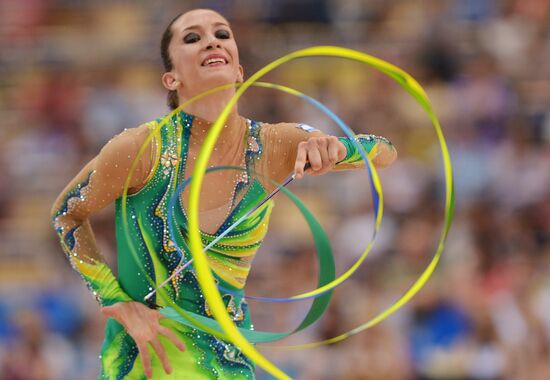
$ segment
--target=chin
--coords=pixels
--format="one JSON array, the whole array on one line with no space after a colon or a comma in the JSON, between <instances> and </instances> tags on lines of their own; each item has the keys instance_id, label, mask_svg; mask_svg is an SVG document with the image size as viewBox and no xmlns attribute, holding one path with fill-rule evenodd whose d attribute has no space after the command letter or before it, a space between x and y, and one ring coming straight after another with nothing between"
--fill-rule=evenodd
<instances>
[{"instance_id":1,"label":"chin","mask_svg":"<svg viewBox=\"0 0 550 380\"><path fill-rule=\"evenodd\" d=\"M219 86L236 83L238 79L234 75L230 75L227 73L218 72L216 73L210 73L207 75L202 76L201 81L201 87L207 90Z\"/></svg>"}]
</instances>

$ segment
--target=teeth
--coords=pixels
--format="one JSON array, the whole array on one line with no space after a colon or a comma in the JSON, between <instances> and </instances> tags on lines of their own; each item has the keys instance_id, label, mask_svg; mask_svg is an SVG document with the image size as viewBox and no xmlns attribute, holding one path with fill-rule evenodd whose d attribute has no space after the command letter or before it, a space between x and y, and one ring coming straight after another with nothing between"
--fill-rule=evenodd
<instances>
[{"instance_id":1,"label":"teeth","mask_svg":"<svg viewBox=\"0 0 550 380\"><path fill-rule=\"evenodd\" d=\"M225 63L225 60L221 58L210 58L212 59L208 59L205 64L208 65L215 63Z\"/></svg>"}]
</instances>

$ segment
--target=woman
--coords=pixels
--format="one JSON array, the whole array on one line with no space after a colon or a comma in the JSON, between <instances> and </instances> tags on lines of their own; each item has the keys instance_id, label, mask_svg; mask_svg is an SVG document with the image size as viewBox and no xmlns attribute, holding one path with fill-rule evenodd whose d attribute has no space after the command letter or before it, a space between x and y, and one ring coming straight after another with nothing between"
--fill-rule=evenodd
<instances>
[{"instance_id":1,"label":"woman","mask_svg":"<svg viewBox=\"0 0 550 380\"><path fill-rule=\"evenodd\" d=\"M188 187L180 195L175 217L179 229L174 243L169 232L167 218L168 203L178 184L192 173L196 158L210 126L235 91L231 88L208 96L177 113L161 129L155 128L161 119L127 130L116 136L82 170L61 193L52 209L52 218L64 250L73 266L82 276L101 304L103 314L109 317L102 352L102 379L151 377L186 379L235 378L254 379L254 365L235 346L162 317L160 313L142 301L152 287L145 277L150 276L158 285L178 268L181 259L174 245L185 247L188 198ZM349 140L325 135L306 126L287 123L269 124L246 120L233 108L210 159L210 166L228 165L241 166L242 171L227 170L214 172L205 176L201 192L200 212L201 234L206 245L274 188L268 178L280 181L294 170L297 178L303 177L306 161L312 166L306 172L311 175L321 175L335 168L342 169L361 166L359 155ZM213 87L243 81L243 71L231 29L226 19L212 10L198 9L179 15L167 27L161 42L161 52L166 71L161 81L169 91L169 105L173 109L186 100ZM243 289L252 259L266 232L272 202L267 202L207 252L209 263L219 283L233 292L223 295L228 311L239 327L251 328L249 313L243 298ZM109 269L97 248L88 217L114 200L116 204L118 279ZM166 288L171 298L183 308L204 315L210 315L193 272L189 270L177 276ZM387 139L364 135L359 141L369 150L376 149L374 164L378 167L388 166L397 154ZM121 195L132 164L138 156L138 164L130 179L126 210L133 247L129 246L123 230ZM150 133L154 133L143 154L137 155ZM138 253L140 267L130 252L132 248ZM164 307L161 298L153 300Z\"/></svg>"}]
</instances>

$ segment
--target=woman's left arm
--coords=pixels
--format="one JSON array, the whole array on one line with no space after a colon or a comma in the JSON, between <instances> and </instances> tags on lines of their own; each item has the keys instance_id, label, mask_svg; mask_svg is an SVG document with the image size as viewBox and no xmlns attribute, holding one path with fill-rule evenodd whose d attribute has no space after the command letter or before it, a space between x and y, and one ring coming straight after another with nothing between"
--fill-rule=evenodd
<instances>
[{"instance_id":1,"label":"woman's left arm","mask_svg":"<svg viewBox=\"0 0 550 380\"><path fill-rule=\"evenodd\" d=\"M261 141L265 144L266 156L264 171L268 177L277 181L282 181L291 171L295 172L298 179L303 177L305 164L309 163L311 167L306 170L306 174L315 176L324 174L332 170L344 170L364 167L364 163L357 147L349 138L330 136L303 124L285 123L277 124L263 124ZM373 135L357 135L357 142L365 149L376 168L382 168L391 164L397 158L397 153L394 147L388 139ZM268 181L264 181L266 186L270 186Z\"/></svg>"}]
</instances>

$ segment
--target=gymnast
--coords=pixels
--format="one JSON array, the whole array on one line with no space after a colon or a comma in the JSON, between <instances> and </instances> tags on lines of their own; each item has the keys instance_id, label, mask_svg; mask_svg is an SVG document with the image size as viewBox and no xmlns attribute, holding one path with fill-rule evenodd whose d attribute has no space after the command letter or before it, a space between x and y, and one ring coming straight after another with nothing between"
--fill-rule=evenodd
<instances>
[{"instance_id":1,"label":"gymnast","mask_svg":"<svg viewBox=\"0 0 550 380\"><path fill-rule=\"evenodd\" d=\"M160 297L153 297L149 304L143 298L153 289L146 276L152 278L157 286L177 270L181 260L168 229L168 201L178 185L193 172L195 161L210 127L236 91L234 87L228 87L191 104L183 110L179 110L158 128L162 118L125 130L111 139L63 190L52 207L52 221L64 251L72 266L82 277L100 304L102 313L108 317L101 354L101 379L141 378L206 379L255 379L254 363L232 344L162 316L153 305L166 306ZM247 119L239 114L236 105L231 111L210 158L209 166L238 166L243 170L226 170L209 173L205 176L200 196L200 230L204 244L212 240L275 188L270 179L280 182L293 171L298 179L306 175L318 176L333 170L357 168L364 164L355 146L349 139L327 135L305 124L287 123L270 124ZM197 9L178 15L169 23L161 39L161 55L165 71L161 81L168 92L168 105L173 110L187 100L217 86L242 82L244 76L236 43L229 22L217 12L206 9ZM219 285L232 291L222 296L230 316L239 327L251 328L250 315L243 291L252 260L266 233L273 202L268 201L206 252L208 263ZM89 220L89 216L115 201L118 275L113 274L98 249ZM165 287L172 301L184 309L206 316L211 316L192 268L187 268ZM372 162L379 169L394 162L397 152L386 138L370 135L359 135L358 140L373 157ZM189 190L187 186L179 196L175 218L178 222L178 235L184 242L187 235L187 215ZM122 193L130 176L126 209L129 231L123 228ZM129 233L137 251L139 264L131 253L125 233ZM137 160L137 166L131 171L132 164Z\"/></svg>"}]
</instances>

